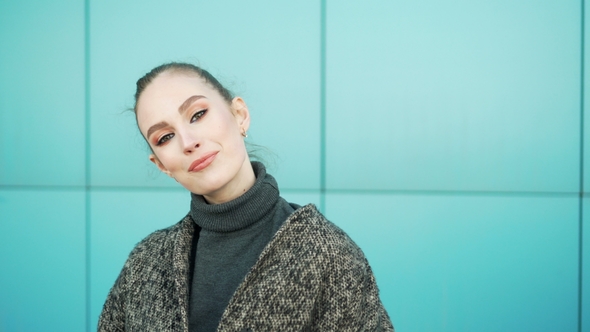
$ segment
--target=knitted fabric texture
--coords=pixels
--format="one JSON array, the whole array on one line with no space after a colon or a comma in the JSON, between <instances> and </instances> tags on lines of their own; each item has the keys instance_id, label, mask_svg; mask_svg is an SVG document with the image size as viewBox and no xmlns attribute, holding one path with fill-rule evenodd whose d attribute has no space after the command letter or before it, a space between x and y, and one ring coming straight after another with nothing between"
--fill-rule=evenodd
<instances>
[{"instance_id":1,"label":"knitted fabric texture","mask_svg":"<svg viewBox=\"0 0 590 332\"><path fill-rule=\"evenodd\" d=\"M375 279L369 265L361 251L345 233L322 216L313 205L307 205L294 212L277 232L234 294L221 319L218 331L393 331L393 326L380 300ZM188 307L190 247L195 225L188 215L177 224L166 229L155 232L139 243L130 255L107 298L99 322L98 331L188 331Z\"/></svg>"},{"instance_id":2,"label":"knitted fabric texture","mask_svg":"<svg viewBox=\"0 0 590 332\"><path fill-rule=\"evenodd\" d=\"M273 215L269 216L276 207L276 203L280 199L278 185L274 177L267 173L263 164L259 162L252 162L252 167L254 171L256 178L254 185L242 195L230 201L219 204L210 204L206 202L203 196L191 193L191 210L189 214L198 225L204 229L216 232L230 232L242 229L252 224L265 219L271 219Z\"/></svg>"}]
</instances>

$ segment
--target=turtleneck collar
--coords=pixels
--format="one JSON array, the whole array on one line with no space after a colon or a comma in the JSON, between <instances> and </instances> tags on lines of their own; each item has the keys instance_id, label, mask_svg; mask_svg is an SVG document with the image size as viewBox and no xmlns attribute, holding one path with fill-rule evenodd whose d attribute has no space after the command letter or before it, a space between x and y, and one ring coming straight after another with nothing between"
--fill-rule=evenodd
<instances>
[{"instance_id":1,"label":"turtleneck collar","mask_svg":"<svg viewBox=\"0 0 590 332\"><path fill-rule=\"evenodd\" d=\"M255 183L247 192L233 200L222 204L208 204L202 195L191 194L191 204L190 215L194 222L203 229L215 232L230 232L240 230L266 218L272 218L271 210L275 208L279 195L278 186L274 177L267 173L263 164L258 162L252 162L252 166L256 177Z\"/></svg>"}]
</instances>

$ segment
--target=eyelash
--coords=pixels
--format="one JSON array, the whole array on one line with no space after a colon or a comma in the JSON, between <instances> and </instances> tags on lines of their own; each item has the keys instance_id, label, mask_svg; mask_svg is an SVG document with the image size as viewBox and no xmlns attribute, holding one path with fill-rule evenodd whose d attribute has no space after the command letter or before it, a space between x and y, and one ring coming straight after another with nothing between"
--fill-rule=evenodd
<instances>
[{"instance_id":1,"label":"eyelash","mask_svg":"<svg viewBox=\"0 0 590 332\"><path fill-rule=\"evenodd\" d=\"M165 143L173 137L174 135L173 133L169 133L165 135L161 137L160 137L156 143L156 146L159 146Z\"/></svg>"},{"instance_id":2,"label":"eyelash","mask_svg":"<svg viewBox=\"0 0 590 332\"><path fill-rule=\"evenodd\" d=\"M193 123L197 121L204 116L208 109L204 109L194 113L190 120L190 123ZM169 140L174 137L174 133L168 133L161 137L160 137L156 143L156 146L159 146L165 143Z\"/></svg>"},{"instance_id":3,"label":"eyelash","mask_svg":"<svg viewBox=\"0 0 590 332\"><path fill-rule=\"evenodd\" d=\"M191 118L191 123L195 122L196 121L205 115L205 114L208 110L206 108L195 113ZM194 122L193 120L194 118Z\"/></svg>"}]
</instances>

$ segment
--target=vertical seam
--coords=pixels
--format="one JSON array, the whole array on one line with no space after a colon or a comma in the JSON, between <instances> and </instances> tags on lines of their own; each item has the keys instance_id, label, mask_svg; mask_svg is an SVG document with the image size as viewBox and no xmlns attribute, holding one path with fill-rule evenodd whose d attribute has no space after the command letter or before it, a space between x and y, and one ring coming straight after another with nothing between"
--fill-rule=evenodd
<instances>
[{"instance_id":1,"label":"vertical seam","mask_svg":"<svg viewBox=\"0 0 590 332\"><path fill-rule=\"evenodd\" d=\"M579 332L581 332L583 323L582 319L583 299L583 209L584 187L584 105L585 107L584 92L585 68L584 64L585 60L585 40L585 0L581 0L580 33L581 31L580 46L581 44L580 57L580 163L579 204L579 212L578 239L579 243L578 252L578 319L577 323Z\"/></svg>"},{"instance_id":2,"label":"vertical seam","mask_svg":"<svg viewBox=\"0 0 590 332\"><path fill-rule=\"evenodd\" d=\"M91 331L91 265L91 215L90 210L91 206L90 187L91 182L90 161L90 0L84 0L84 76L85 98L85 317L85 326L87 332Z\"/></svg>"},{"instance_id":3,"label":"vertical seam","mask_svg":"<svg viewBox=\"0 0 590 332\"><path fill-rule=\"evenodd\" d=\"M320 78L320 211L326 215L326 203L325 205L326 195L326 0L321 0L320 3Z\"/></svg>"}]
</instances>

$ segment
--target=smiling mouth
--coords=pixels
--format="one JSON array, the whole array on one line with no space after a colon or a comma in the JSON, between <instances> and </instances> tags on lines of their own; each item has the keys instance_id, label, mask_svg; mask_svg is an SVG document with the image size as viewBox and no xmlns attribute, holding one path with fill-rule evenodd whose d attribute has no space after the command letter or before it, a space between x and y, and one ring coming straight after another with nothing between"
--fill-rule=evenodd
<instances>
[{"instance_id":1,"label":"smiling mouth","mask_svg":"<svg viewBox=\"0 0 590 332\"><path fill-rule=\"evenodd\" d=\"M197 172L202 170L209 166L214 160L218 152L216 151L217 152L213 152L206 154L202 157L194 161L190 166L188 170L190 172Z\"/></svg>"}]
</instances>

